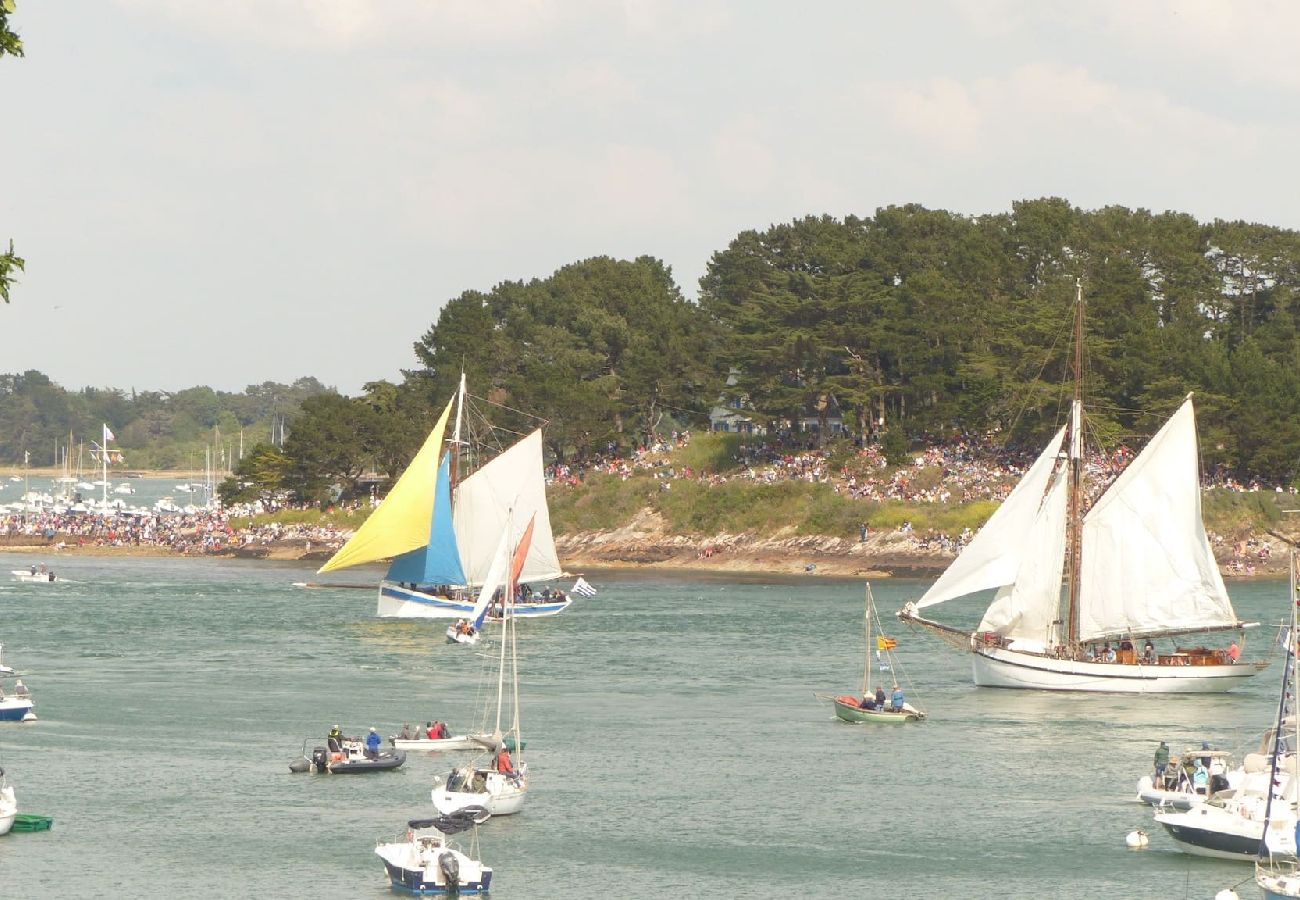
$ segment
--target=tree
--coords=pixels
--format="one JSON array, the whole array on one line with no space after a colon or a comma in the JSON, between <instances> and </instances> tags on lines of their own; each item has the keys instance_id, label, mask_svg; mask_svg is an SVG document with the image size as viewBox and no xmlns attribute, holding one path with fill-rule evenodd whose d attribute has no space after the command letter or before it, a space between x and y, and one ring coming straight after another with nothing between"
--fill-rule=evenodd
<instances>
[{"instance_id":1,"label":"tree","mask_svg":"<svg viewBox=\"0 0 1300 900\"><path fill-rule=\"evenodd\" d=\"M363 400L352 399L329 393L310 397L303 402L299 417L294 420L284 446L284 454L291 462L283 478L283 484L301 500L320 503L333 499L337 487L343 500L358 494L358 480L371 461L377 413Z\"/></svg>"},{"instance_id":2,"label":"tree","mask_svg":"<svg viewBox=\"0 0 1300 900\"><path fill-rule=\"evenodd\" d=\"M22 41L9 25L8 17L16 12L15 0L0 0L0 59L7 55L20 57L24 55ZM10 239L8 253L0 253L0 296L6 304L10 302L10 286L15 282L14 273L25 269L25 260L16 255L12 240Z\"/></svg>"},{"instance_id":3,"label":"tree","mask_svg":"<svg viewBox=\"0 0 1300 900\"><path fill-rule=\"evenodd\" d=\"M286 476L292 464L291 459L270 443L259 443L236 465L231 475L218 486L218 494L223 503L228 504L261 501L267 508L284 493Z\"/></svg>"}]
</instances>

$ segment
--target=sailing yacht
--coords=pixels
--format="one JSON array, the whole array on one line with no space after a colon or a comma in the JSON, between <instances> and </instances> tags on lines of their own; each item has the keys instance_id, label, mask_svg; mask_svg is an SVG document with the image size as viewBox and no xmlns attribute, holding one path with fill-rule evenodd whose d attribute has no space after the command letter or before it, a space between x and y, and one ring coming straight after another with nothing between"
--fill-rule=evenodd
<instances>
[{"instance_id":1,"label":"sailing yacht","mask_svg":"<svg viewBox=\"0 0 1300 900\"><path fill-rule=\"evenodd\" d=\"M441 814L451 814L468 807L484 806L493 816L517 813L526 799L528 787L527 765L522 759L524 746L520 722L515 614L518 604L506 601L501 619L502 628L497 673L497 689L494 730L489 734L475 735L476 740L495 755L491 765L473 764L456 768L443 780L436 782L431 794L433 805ZM506 597L513 596L514 580L526 560L536 523L534 517L516 543L513 554L499 554L509 560L509 566L493 567L505 577ZM502 758L508 759L512 751L518 758L509 760L513 771L500 765ZM503 714L508 707L511 716L508 727L503 731Z\"/></svg>"},{"instance_id":2,"label":"sailing yacht","mask_svg":"<svg viewBox=\"0 0 1300 900\"><path fill-rule=\"evenodd\" d=\"M1157 653L1153 640L1250 627L1235 615L1202 522L1195 418L1191 395L1093 505L1084 513L1081 377L1082 364L1083 300L1081 286L1076 292L1073 400L1069 423L1057 432L1006 500L925 595L897 612L902 621L930 630L971 655L976 685L1028 689L1138 693L1197 693L1230 691L1261 671L1268 662L1246 663L1229 650L1175 647ZM922 609L991 588L997 592L973 633L923 617Z\"/></svg>"},{"instance_id":3,"label":"sailing yacht","mask_svg":"<svg viewBox=\"0 0 1300 900\"><path fill-rule=\"evenodd\" d=\"M511 514L522 522L535 515L535 533L520 577L523 582L550 580L562 575L546 503L541 431L536 429L460 482L453 495L451 469L460 446L466 384L463 375L458 392L448 403L427 440L381 504L344 545L320 568L319 573L384 559L393 560L379 587L377 616L388 618L473 618L477 598L470 588L488 580L497 544ZM571 604L570 597L559 595L519 605L514 614L525 619L559 614ZM456 414L450 452L444 452L444 440L453 406Z\"/></svg>"}]
</instances>

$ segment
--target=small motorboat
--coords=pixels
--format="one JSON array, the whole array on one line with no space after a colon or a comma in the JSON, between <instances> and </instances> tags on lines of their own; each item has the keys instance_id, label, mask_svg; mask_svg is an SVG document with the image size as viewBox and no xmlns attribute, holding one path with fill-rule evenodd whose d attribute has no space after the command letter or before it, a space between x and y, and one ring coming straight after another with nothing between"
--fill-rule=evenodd
<instances>
[{"instance_id":1,"label":"small motorboat","mask_svg":"<svg viewBox=\"0 0 1300 900\"><path fill-rule=\"evenodd\" d=\"M0 722L28 722L35 721L34 704L28 689L17 672L11 667L0 663ZM15 679L12 685L7 682L10 678ZM0 643L0 655L4 647Z\"/></svg>"},{"instance_id":2,"label":"small motorboat","mask_svg":"<svg viewBox=\"0 0 1300 900\"><path fill-rule=\"evenodd\" d=\"M458 619L455 623L449 625L445 632L448 643L471 645L477 645L480 640L481 632L464 619Z\"/></svg>"},{"instance_id":3,"label":"small motorboat","mask_svg":"<svg viewBox=\"0 0 1300 900\"><path fill-rule=\"evenodd\" d=\"M290 771L294 773L310 772L336 774L350 774L397 769L405 763L406 753L398 749L391 752L381 750L369 755L360 740L345 739L326 747L318 746L313 748L311 755L307 755L305 742L302 756L290 763Z\"/></svg>"},{"instance_id":4,"label":"small motorboat","mask_svg":"<svg viewBox=\"0 0 1300 900\"><path fill-rule=\"evenodd\" d=\"M471 829L489 816L484 808L467 808L456 813L431 819L410 820L403 840L378 843L374 851L382 861L393 888L419 895L450 895L487 893L492 880L493 870L474 857L477 853L477 831L472 840L470 854L448 843L447 836Z\"/></svg>"},{"instance_id":5,"label":"small motorboat","mask_svg":"<svg viewBox=\"0 0 1300 900\"><path fill-rule=\"evenodd\" d=\"M404 726L402 734L390 736L389 743L395 750L410 751L439 752L471 750L482 750L485 746L481 739L468 735L452 735L443 724L440 732L442 736L437 738L429 738L427 729L423 733L417 728L413 732ZM435 727L430 723L430 728Z\"/></svg>"},{"instance_id":6,"label":"small motorboat","mask_svg":"<svg viewBox=\"0 0 1300 900\"><path fill-rule=\"evenodd\" d=\"M1185 811L1202 802L1211 794L1238 790L1247 775L1266 770L1268 766L1268 759L1258 754L1248 754L1243 766L1233 768L1230 751L1203 749L1188 749L1181 757L1171 757L1162 777L1146 775L1139 779L1135 800L1156 807ZM1197 786L1193 776L1183 764L1184 759L1209 760L1207 784Z\"/></svg>"},{"instance_id":7,"label":"small motorboat","mask_svg":"<svg viewBox=\"0 0 1300 900\"><path fill-rule=\"evenodd\" d=\"M54 572L49 570L43 565L39 567L33 567L28 570L11 570L11 574L16 580L26 583L51 583L58 580Z\"/></svg>"}]
</instances>

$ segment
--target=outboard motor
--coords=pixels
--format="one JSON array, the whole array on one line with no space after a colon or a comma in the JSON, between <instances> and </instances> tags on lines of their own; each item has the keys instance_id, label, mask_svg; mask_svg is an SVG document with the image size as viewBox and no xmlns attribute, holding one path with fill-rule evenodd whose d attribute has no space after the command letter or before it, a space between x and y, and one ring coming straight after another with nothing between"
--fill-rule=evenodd
<instances>
[{"instance_id":1,"label":"outboard motor","mask_svg":"<svg viewBox=\"0 0 1300 900\"><path fill-rule=\"evenodd\" d=\"M326 748L320 746L313 748L311 759L313 765L318 772L323 772L328 771L328 764L330 759L330 755Z\"/></svg>"},{"instance_id":2,"label":"outboard motor","mask_svg":"<svg viewBox=\"0 0 1300 900\"><path fill-rule=\"evenodd\" d=\"M454 853L447 850L437 856L437 865L444 878L445 886L448 894L454 895L459 893L459 862Z\"/></svg>"}]
</instances>

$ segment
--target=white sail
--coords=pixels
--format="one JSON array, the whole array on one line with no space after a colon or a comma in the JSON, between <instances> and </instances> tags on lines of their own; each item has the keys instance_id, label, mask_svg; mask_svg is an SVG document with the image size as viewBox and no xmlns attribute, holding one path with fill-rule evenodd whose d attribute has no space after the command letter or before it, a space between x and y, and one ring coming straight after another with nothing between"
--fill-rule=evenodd
<instances>
[{"instance_id":1,"label":"white sail","mask_svg":"<svg viewBox=\"0 0 1300 900\"><path fill-rule=\"evenodd\" d=\"M481 584L486 580L499 538L506 529L512 512L516 521L526 521L535 515L534 533L526 561L520 576L521 581L543 581L555 578L562 574L551 528L546 500L541 431L536 430L479 469L460 484L455 498L454 525L465 575L470 584Z\"/></svg>"},{"instance_id":2,"label":"white sail","mask_svg":"<svg viewBox=\"0 0 1300 900\"><path fill-rule=\"evenodd\" d=\"M476 628L481 628L483 618L495 592L505 587L510 561L510 534L503 529L489 570L483 581L476 603L468 618L469 622Z\"/></svg>"},{"instance_id":3,"label":"white sail","mask_svg":"<svg viewBox=\"0 0 1300 900\"><path fill-rule=\"evenodd\" d=\"M978 630L994 632L1008 638L1037 642L1044 648L1061 643L1060 631L1052 626L1060 620L1061 588L1066 546L1066 523L1068 512L1068 472L1062 467L1057 469L1025 541L1023 560L1012 585L1001 588L981 621Z\"/></svg>"},{"instance_id":4,"label":"white sail","mask_svg":"<svg viewBox=\"0 0 1300 900\"><path fill-rule=\"evenodd\" d=\"M1130 634L1135 636L1184 629L1230 627L1238 622L1214 558L1202 521L1194 411L1190 397L1092 508L1083 522L1080 592L1079 640L1086 640Z\"/></svg>"},{"instance_id":5,"label":"white sail","mask_svg":"<svg viewBox=\"0 0 1300 900\"><path fill-rule=\"evenodd\" d=\"M921 608L983 590L1005 587L1014 584L1028 556L1040 549L1032 536L1040 515L1060 452L1065 429L1061 428L1021 481L957 558L915 605Z\"/></svg>"}]
</instances>

